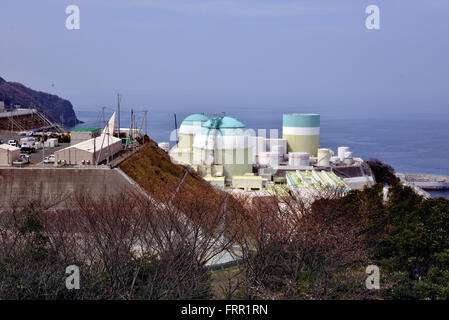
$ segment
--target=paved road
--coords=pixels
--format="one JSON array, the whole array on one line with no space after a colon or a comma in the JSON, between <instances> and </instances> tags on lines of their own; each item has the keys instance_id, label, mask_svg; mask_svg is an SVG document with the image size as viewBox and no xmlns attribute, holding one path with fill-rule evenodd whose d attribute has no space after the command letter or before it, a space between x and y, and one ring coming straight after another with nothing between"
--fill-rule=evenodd
<instances>
[{"instance_id":1,"label":"paved road","mask_svg":"<svg viewBox=\"0 0 449 320\"><path fill-rule=\"evenodd\" d=\"M34 165L43 166L43 153L42 155L43 150L42 149L37 152L31 154L30 157L30 165ZM3 143L8 143L8 140L17 140L22 137L22 138L25 136L20 136L16 133L6 132L0 132L0 139L3 140ZM59 145L59 146L55 148L45 149L45 157L54 154L55 151L68 147L71 143L64 143ZM45 164L45 166L51 166L54 164L48 163L50 164Z\"/></svg>"},{"instance_id":2,"label":"paved road","mask_svg":"<svg viewBox=\"0 0 449 320\"><path fill-rule=\"evenodd\" d=\"M30 161L31 165L34 165L43 166L43 150L41 149L42 150L38 150L38 152L34 153L31 154ZM67 147L71 144L67 143L61 143L58 147L47 149L49 148L45 148L44 155L46 157L52 155L57 151ZM44 164L44 166L53 166L52 162L47 164Z\"/></svg>"},{"instance_id":3,"label":"paved road","mask_svg":"<svg viewBox=\"0 0 449 320\"><path fill-rule=\"evenodd\" d=\"M3 143L8 143L8 140L18 140L19 137L18 134L14 133L6 132L0 132L0 140L3 140Z\"/></svg>"}]
</instances>

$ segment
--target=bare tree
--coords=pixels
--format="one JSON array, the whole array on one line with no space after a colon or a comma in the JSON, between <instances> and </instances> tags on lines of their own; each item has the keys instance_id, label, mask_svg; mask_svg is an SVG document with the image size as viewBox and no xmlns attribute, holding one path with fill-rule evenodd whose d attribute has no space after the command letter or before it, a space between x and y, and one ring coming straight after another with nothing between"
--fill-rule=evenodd
<instances>
[{"instance_id":1,"label":"bare tree","mask_svg":"<svg viewBox=\"0 0 449 320\"><path fill-rule=\"evenodd\" d=\"M308 201L293 194L288 197L271 196L251 201L251 205L246 208L247 224L243 226L239 239L245 273L245 283L243 287L245 296L250 299L259 297L268 299L287 298L314 299L324 299L332 297L332 293L328 291L331 282L340 271L347 267L352 266L363 259L366 255L360 233L365 218L356 211L348 211L338 207L340 203L340 194L323 191L322 196L313 202Z\"/></svg>"}]
</instances>

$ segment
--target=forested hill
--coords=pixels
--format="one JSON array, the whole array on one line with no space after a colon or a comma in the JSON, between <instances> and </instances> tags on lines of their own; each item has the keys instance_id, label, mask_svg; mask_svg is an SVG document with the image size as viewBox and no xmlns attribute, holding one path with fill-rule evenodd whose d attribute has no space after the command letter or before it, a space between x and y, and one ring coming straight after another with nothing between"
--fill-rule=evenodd
<instances>
[{"instance_id":1,"label":"forested hill","mask_svg":"<svg viewBox=\"0 0 449 320\"><path fill-rule=\"evenodd\" d=\"M53 118L52 120L56 120L65 125L71 127L81 122L77 118L72 105L70 101L61 98L55 95L50 94L33 90L20 83L6 81L0 77L0 101L4 101L6 106L20 105L25 108L35 108L45 113Z\"/></svg>"}]
</instances>

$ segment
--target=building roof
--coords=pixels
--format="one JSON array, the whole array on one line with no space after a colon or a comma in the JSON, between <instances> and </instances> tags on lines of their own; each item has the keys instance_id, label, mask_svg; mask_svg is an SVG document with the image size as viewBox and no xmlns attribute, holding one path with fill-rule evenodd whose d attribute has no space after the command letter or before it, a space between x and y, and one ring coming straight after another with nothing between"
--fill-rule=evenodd
<instances>
[{"instance_id":1,"label":"building roof","mask_svg":"<svg viewBox=\"0 0 449 320\"><path fill-rule=\"evenodd\" d=\"M245 125L241 122L235 118L226 116L222 117L219 117L213 118L203 123L202 127L208 128L211 129L216 128L220 129L225 128L232 128L230 129L236 128L240 128L244 129Z\"/></svg>"},{"instance_id":2,"label":"building roof","mask_svg":"<svg viewBox=\"0 0 449 320\"><path fill-rule=\"evenodd\" d=\"M71 146L67 148L66 149L77 149L87 151L93 153L95 148L96 152L102 149L107 149L108 147L109 146L118 142L121 143L121 139L109 135L105 135L103 134L99 136L98 137L87 140Z\"/></svg>"},{"instance_id":3,"label":"building roof","mask_svg":"<svg viewBox=\"0 0 449 320\"><path fill-rule=\"evenodd\" d=\"M233 176L232 179L249 180L258 180L262 181L264 179L260 176L243 175L236 175L238 176Z\"/></svg>"},{"instance_id":4,"label":"building roof","mask_svg":"<svg viewBox=\"0 0 449 320\"><path fill-rule=\"evenodd\" d=\"M96 131L100 129L101 128L93 127L85 127L83 128L77 128L70 131L75 132L87 132Z\"/></svg>"},{"instance_id":5,"label":"building roof","mask_svg":"<svg viewBox=\"0 0 449 320\"><path fill-rule=\"evenodd\" d=\"M286 127L320 127L320 115L318 114L307 114L294 113L290 114L283 114L283 126Z\"/></svg>"},{"instance_id":6,"label":"building roof","mask_svg":"<svg viewBox=\"0 0 449 320\"><path fill-rule=\"evenodd\" d=\"M225 177L223 176L217 177L213 177L209 175L202 178L207 181L213 181L224 182Z\"/></svg>"},{"instance_id":7,"label":"building roof","mask_svg":"<svg viewBox=\"0 0 449 320\"><path fill-rule=\"evenodd\" d=\"M182 121L181 125L185 125L190 126L194 124L196 122L204 122L210 119L202 113L194 113L196 114L192 114L187 117Z\"/></svg>"},{"instance_id":8,"label":"building roof","mask_svg":"<svg viewBox=\"0 0 449 320\"><path fill-rule=\"evenodd\" d=\"M11 146L8 144L0 144L0 149L12 151L20 150L20 148L12 146Z\"/></svg>"}]
</instances>

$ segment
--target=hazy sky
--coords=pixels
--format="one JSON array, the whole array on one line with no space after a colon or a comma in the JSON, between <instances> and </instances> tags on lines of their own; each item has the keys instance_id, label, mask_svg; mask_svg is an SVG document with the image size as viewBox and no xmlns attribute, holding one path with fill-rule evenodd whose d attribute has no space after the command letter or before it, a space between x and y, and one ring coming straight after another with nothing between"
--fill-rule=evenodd
<instances>
[{"instance_id":1,"label":"hazy sky","mask_svg":"<svg viewBox=\"0 0 449 320\"><path fill-rule=\"evenodd\" d=\"M131 0L125 1L97 0L0 0L0 76L9 81L21 82L32 88L57 94L70 100L78 111L104 106L115 106L116 92L122 92L124 105L142 109L162 110L181 109L215 111L229 108L254 109L275 108L280 111L369 110L375 107L384 112L437 112L449 109L449 0L309 0ZM65 8L72 3L78 5L81 12L81 29L68 31L65 27ZM365 26L365 8L373 3L381 8L381 30L367 30Z\"/></svg>"}]
</instances>

